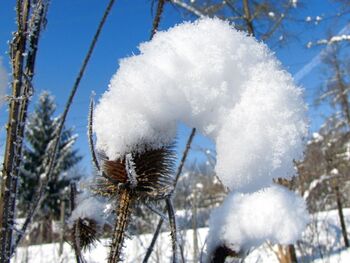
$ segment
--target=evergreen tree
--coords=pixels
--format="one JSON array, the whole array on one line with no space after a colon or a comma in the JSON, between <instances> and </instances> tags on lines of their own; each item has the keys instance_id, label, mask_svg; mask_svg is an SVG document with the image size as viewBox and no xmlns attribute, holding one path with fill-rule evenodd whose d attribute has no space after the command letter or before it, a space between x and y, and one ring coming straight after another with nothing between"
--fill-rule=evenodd
<instances>
[{"instance_id":1,"label":"evergreen tree","mask_svg":"<svg viewBox=\"0 0 350 263\"><path fill-rule=\"evenodd\" d=\"M47 92L43 92L40 96L39 101L35 108L34 113L30 116L25 133L25 145L23 153L23 165L21 169L18 196L19 201L18 206L20 215L25 214L38 188L41 177L46 171L45 160L47 157L48 149L53 140L60 121L60 117L53 117L56 106L52 96ZM72 129L68 129L64 128L61 137L53 172L46 190L46 196L40 209L40 217L55 219L59 219L60 209L60 201L65 190L69 185L70 181L76 179L69 175L69 170L82 159L73 148L77 136L72 134Z\"/></svg>"}]
</instances>

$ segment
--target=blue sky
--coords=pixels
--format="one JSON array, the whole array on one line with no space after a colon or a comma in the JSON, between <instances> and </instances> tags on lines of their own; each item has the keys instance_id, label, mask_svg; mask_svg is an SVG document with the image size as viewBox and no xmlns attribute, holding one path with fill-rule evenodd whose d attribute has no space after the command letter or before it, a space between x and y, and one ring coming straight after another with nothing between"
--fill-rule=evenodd
<instances>
[{"instance_id":1,"label":"blue sky","mask_svg":"<svg viewBox=\"0 0 350 263\"><path fill-rule=\"evenodd\" d=\"M94 32L108 1L104 0L53 0L49 8L47 27L41 38L34 83L35 93L32 103L36 101L36 96L43 90L49 90L55 97L58 105L57 112L61 113ZM96 100L106 90L111 77L116 71L118 67L118 60L138 52L137 47L139 43L148 40L152 24L151 7L151 0L140 0L134 1L118 0L113 8L77 93L71 110L68 116L67 125L75 127L79 137L76 146L85 157L82 166L90 170L89 154L86 133L88 104L91 91L96 91ZM317 25L313 22L296 22L291 28L296 35L291 44L285 47L274 49L276 56L280 59L286 70L295 74L304 68L320 51L322 47L307 49L306 44L310 41L321 38L331 22L335 33L345 27L347 21L343 19L336 23L329 20L322 21ZM322 122L321 114L329 111L324 105L316 109L312 106L315 91L320 84L321 72L317 66L313 71L309 72L299 83L305 88L305 99L309 104L309 115L312 131L316 131ZM9 69L7 53L8 42L11 38L11 32L15 30L15 14L13 1L1 1L0 6L0 54L3 58L5 66ZM298 18L303 21L308 15L313 18L330 14L334 11L327 0L309 0L305 6L299 9ZM182 15L180 11L168 5L161 21L160 30L166 29L189 18ZM178 132L179 150L181 153L190 130L182 126ZM194 143L194 147L205 146L212 147L208 139L198 135ZM4 105L0 110L0 125L2 128L7 118L7 110ZM2 146L5 136L3 127L0 131L0 144ZM193 153L191 159L202 158L197 153Z\"/></svg>"}]
</instances>

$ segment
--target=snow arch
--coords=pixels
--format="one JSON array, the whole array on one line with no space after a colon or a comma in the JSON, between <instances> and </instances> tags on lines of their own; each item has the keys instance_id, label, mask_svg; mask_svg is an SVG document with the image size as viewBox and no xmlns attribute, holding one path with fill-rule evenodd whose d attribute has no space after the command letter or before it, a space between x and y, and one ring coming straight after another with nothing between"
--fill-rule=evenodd
<instances>
[{"instance_id":1,"label":"snow arch","mask_svg":"<svg viewBox=\"0 0 350 263\"><path fill-rule=\"evenodd\" d=\"M303 139L307 132L305 117L306 108L302 99L302 91L294 85L291 75L283 70L280 64L264 44L257 42L254 38L237 31L227 23L217 19L204 18L193 23L183 23L163 32L158 32L152 41L140 44L140 54L120 60L120 67L110 82L109 88L101 98L95 112L94 127L97 139L97 149L104 152L109 158L114 159L133 151L142 151L141 146L157 148L172 141L175 136L177 124L180 120L190 127L195 127L203 134L214 140L217 150L216 172L227 187L245 192L251 192L271 184L272 178L289 176L294 173L293 159L301 158Z\"/></svg>"}]
</instances>

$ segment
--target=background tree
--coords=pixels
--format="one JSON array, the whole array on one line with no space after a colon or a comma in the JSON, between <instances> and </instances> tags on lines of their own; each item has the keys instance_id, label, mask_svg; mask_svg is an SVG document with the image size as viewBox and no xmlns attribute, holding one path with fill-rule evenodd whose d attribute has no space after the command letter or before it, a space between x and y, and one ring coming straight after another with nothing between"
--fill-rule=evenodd
<instances>
[{"instance_id":1,"label":"background tree","mask_svg":"<svg viewBox=\"0 0 350 263\"><path fill-rule=\"evenodd\" d=\"M48 149L52 143L60 121L60 117L54 117L54 114L56 106L52 96L47 92L43 92L40 96L39 101L29 119L25 133L25 145L23 153L23 164L20 173L20 178L18 198L18 206L20 216L25 214L31 203L34 195L37 190L42 174L44 174L47 168L44 161L48 153ZM77 150L72 149L77 138L72 129L64 129L61 136L56 160L53 172L47 187L47 193L40 208L40 212L35 220L43 220L44 218L50 221L58 219L60 214L60 203L66 189L72 180L77 179L76 174L71 178L69 170L73 167L81 160L81 156L78 155Z\"/></svg>"},{"instance_id":2,"label":"background tree","mask_svg":"<svg viewBox=\"0 0 350 263\"><path fill-rule=\"evenodd\" d=\"M292 0L284 0L280 1L270 0L228 0L224 1L212 0L170 0L174 5L181 8L188 14L198 17L203 16L215 17L232 22L237 29L245 31L259 39L265 41L269 40L270 45L285 42L287 32L289 31L285 25L285 22L295 17L297 13L297 7L302 6L302 1Z\"/></svg>"}]
</instances>

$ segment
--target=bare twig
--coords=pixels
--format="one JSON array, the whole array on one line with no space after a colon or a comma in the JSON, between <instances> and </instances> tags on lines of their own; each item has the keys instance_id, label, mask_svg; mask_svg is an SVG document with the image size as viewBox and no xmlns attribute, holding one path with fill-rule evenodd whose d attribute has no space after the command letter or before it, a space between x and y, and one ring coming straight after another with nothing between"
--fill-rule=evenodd
<instances>
[{"instance_id":1,"label":"bare twig","mask_svg":"<svg viewBox=\"0 0 350 263\"><path fill-rule=\"evenodd\" d=\"M157 11L155 17L153 21L153 26L151 32L150 38L151 40L157 31L159 26L159 25L162 13L163 13L165 2L167 0L158 0Z\"/></svg>"},{"instance_id":2,"label":"bare twig","mask_svg":"<svg viewBox=\"0 0 350 263\"><path fill-rule=\"evenodd\" d=\"M200 10L191 5L188 4L180 0L170 0L172 3L181 7L188 11L201 18L204 17L208 16L205 14Z\"/></svg>"}]
</instances>

